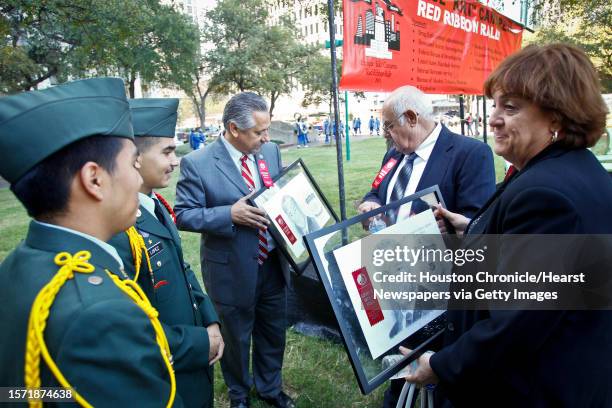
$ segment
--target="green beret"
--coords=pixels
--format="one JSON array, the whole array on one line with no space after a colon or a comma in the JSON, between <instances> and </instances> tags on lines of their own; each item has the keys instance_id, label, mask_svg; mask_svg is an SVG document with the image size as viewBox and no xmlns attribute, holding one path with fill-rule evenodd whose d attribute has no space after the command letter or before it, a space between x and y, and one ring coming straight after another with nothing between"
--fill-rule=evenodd
<instances>
[{"instance_id":1,"label":"green beret","mask_svg":"<svg viewBox=\"0 0 612 408\"><path fill-rule=\"evenodd\" d=\"M37 91L26 92L0 98L0 150L4 153L0 165L0 175L11 183L15 182L29 170L49 156L75 141L96 135L123 137L133 139L133 130L123 81L118 78L96 78L76 81Z\"/></svg>"},{"instance_id":2,"label":"green beret","mask_svg":"<svg viewBox=\"0 0 612 408\"><path fill-rule=\"evenodd\" d=\"M163 137L174 138L177 119L177 112L179 100L175 98L144 98L140 99L130 99L129 103L132 114L132 121L134 129L134 135L138 137Z\"/></svg>"}]
</instances>

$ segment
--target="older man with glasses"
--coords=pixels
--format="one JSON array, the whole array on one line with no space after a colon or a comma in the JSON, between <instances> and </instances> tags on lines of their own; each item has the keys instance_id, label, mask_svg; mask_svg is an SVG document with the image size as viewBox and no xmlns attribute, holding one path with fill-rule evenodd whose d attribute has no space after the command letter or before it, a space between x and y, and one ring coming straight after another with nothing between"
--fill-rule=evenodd
<instances>
[{"instance_id":1,"label":"older man with glasses","mask_svg":"<svg viewBox=\"0 0 612 408\"><path fill-rule=\"evenodd\" d=\"M403 86L394 91L384 103L382 112L384 137L392 140L394 146L385 155L382 162L383 166L392 167L383 179L377 178L359 206L357 211L364 213L402 198L437 184L448 209L471 218L495 191L495 177L492 152L489 146L477 140L453 133L445 126L434 121L431 105L421 91L411 86ZM384 407L395 407L404 380L394 380L385 395ZM411 216L410 205L404 205L392 215L391 223ZM402 320L397 319L396 325L400 326L404 324Z\"/></svg>"}]
</instances>

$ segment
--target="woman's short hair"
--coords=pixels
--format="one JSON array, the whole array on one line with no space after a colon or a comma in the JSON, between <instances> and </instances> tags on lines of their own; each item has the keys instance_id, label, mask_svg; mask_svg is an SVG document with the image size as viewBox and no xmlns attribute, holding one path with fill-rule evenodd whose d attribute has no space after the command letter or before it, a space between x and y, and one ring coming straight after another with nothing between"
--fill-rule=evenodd
<instances>
[{"instance_id":1,"label":"woman's short hair","mask_svg":"<svg viewBox=\"0 0 612 408\"><path fill-rule=\"evenodd\" d=\"M527 99L539 106L543 111L552 113L561 125L559 142L568 148L593 146L605 131L606 117L608 110L601 94L601 87L598 75L592 63L584 52L577 47L565 44L550 44L542 46L530 45L505 59L489 77L485 82L484 89L486 96L490 98L497 91Z\"/></svg>"}]
</instances>

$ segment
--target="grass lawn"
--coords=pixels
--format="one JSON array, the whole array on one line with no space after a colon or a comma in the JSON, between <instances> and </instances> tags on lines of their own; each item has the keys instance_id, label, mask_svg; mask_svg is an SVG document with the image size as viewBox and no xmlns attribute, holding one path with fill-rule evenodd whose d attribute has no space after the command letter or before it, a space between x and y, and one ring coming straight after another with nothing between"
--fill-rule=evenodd
<instances>
[{"instance_id":1,"label":"grass lawn","mask_svg":"<svg viewBox=\"0 0 612 408\"><path fill-rule=\"evenodd\" d=\"M382 403L383 386L369 396L362 396L343 347L328 341L307 337L289 330L283 371L285 387L289 394L296 398L298 407L380 407ZM385 144L383 138L372 138L360 141L356 141L351 144L351 162L344 162L347 211L348 217L356 214L355 204L369 189L373 178L379 169L385 150ZM339 215L339 204L335 146L321 146L304 149L292 149L282 151L284 163L288 164L299 157L303 159L315 179ZM24 238L29 220L26 213L8 189L0 189L0 262ZM186 260L191 264L199 277L200 266L199 257L199 234L181 232ZM216 407L228 407L227 391L222 379L218 365L215 374L216 380L215 385ZM169 187L160 191L170 202L174 203L175 187L178 177L177 169ZM496 171L498 181L503 177L503 160L496 157ZM253 407L263 407L267 405L254 400Z\"/></svg>"}]
</instances>

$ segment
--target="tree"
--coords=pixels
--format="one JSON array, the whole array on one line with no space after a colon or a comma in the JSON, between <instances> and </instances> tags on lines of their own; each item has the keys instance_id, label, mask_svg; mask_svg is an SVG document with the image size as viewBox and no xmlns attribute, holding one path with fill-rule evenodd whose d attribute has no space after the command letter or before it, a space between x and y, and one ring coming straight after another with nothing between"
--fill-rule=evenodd
<instances>
[{"instance_id":1,"label":"tree","mask_svg":"<svg viewBox=\"0 0 612 408\"><path fill-rule=\"evenodd\" d=\"M203 41L215 47L204 55L204 66L211 79L210 83L218 89L223 88L226 92L234 89L242 92L248 90L267 95L270 99L270 114L272 115L278 96L291 92L296 82L296 78L308 63L308 59L317 52L313 48L297 42L297 33L292 27L290 16L285 16L275 25L270 24L264 0L252 0L248 7L243 7L241 0L220 0L216 7L207 13L208 24L203 29Z\"/></svg>"},{"instance_id":2,"label":"tree","mask_svg":"<svg viewBox=\"0 0 612 408\"><path fill-rule=\"evenodd\" d=\"M135 92L134 87L137 78L149 83L156 82L164 86L178 85L193 68L194 61L199 49L199 39L197 26L187 17L169 6L143 0L106 0L100 11L115 15L108 24L97 26L96 41L92 44L85 44L87 49L93 50L88 61L89 69L106 74L118 74L126 80L130 97L134 97ZM104 48L100 47L99 38L103 38Z\"/></svg>"},{"instance_id":3,"label":"tree","mask_svg":"<svg viewBox=\"0 0 612 408\"><path fill-rule=\"evenodd\" d=\"M244 7L242 0L220 0L216 7L207 13L207 23L203 29L202 37L205 43L213 44L214 48L205 54L205 65L210 76L215 77L219 84L231 84L241 92L256 89L257 68L254 64L261 59L259 55L268 51L260 48L261 42L259 38L266 29L267 13L260 0L252 0L248 7Z\"/></svg>"},{"instance_id":4,"label":"tree","mask_svg":"<svg viewBox=\"0 0 612 408\"><path fill-rule=\"evenodd\" d=\"M296 81L301 73L309 67L310 63L316 56L318 52L316 47L302 44L297 41L295 32L291 29L290 20L282 19L280 25L270 27L258 38L261 42L260 49L266 49L267 53L260 53L257 63L258 76L255 87L258 92L268 95L270 102L269 112L272 117L275 104L280 95L290 93L295 87Z\"/></svg>"},{"instance_id":5,"label":"tree","mask_svg":"<svg viewBox=\"0 0 612 408\"><path fill-rule=\"evenodd\" d=\"M0 32L4 41L0 44L0 92L14 92L34 88L43 81L52 77L61 82L73 77L100 75L118 75L124 77L129 84L130 96L134 97L134 83L137 76L149 82L157 81L163 84L176 83L177 70L182 69L182 61L190 61L198 49L197 30L189 19L168 6L160 5L158 0L5 0L0 7Z\"/></svg>"},{"instance_id":6,"label":"tree","mask_svg":"<svg viewBox=\"0 0 612 408\"><path fill-rule=\"evenodd\" d=\"M562 0L556 3L551 0L546 0L537 3L534 9L534 22L538 25L535 33L526 39L527 43L545 44L556 42L562 42L575 45L583 49L592 60L600 76L603 88L605 93L612 92L612 49L610 45L612 41L612 8L607 0Z\"/></svg>"},{"instance_id":7,"label":"tree","mask_svg":"<svg viewBox=\"0 0 612 408\"><path fill-rule=\"evenodd\" d=\"M330 57L322 54L318 54L311 60L309 65L305 67L300 76L299 80L305 91L305 95L302 102L302 106L306 107L312 104L317 105L325 103L329 106L329 112L332 111L332 74ZM337 60L337 77L340 78L341 72L342 60Z\"/></svg>"},{"instance_id":8,"label":"tree","mask_svg":"<svg viewBox=\"0 0 612 408\"><path fill-rule=\"evenodd\" d=\"M0 30L3 40L0 44L0 92L8 93L32 89L42 82L54 76L61 77L67 75L74 69L78 70L79 59L76 55L82 38L85 34L76 29L80 26L87 27L94 22L88 8L81 0L69 1L57 0L48 4L41 0L5 0L0 7Z\"/></svg>"}]
</instances>

